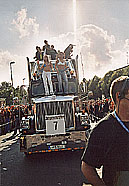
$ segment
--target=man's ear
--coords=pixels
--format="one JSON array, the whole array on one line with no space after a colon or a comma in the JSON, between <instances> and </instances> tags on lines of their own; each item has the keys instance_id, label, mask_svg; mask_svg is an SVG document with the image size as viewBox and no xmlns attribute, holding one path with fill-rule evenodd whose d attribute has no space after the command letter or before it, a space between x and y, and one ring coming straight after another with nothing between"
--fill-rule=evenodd
<instances>
[{"instance_id":1,"label":"man's ear","mask_svg":"<svg viewBox=\"0 0 129 186\"><path fill-rule=\"evenodd\" d=\"M119 91L118 93L117 91L116 96L116 102L119 102L121 96Z\"/></svg>"}]
</instances>

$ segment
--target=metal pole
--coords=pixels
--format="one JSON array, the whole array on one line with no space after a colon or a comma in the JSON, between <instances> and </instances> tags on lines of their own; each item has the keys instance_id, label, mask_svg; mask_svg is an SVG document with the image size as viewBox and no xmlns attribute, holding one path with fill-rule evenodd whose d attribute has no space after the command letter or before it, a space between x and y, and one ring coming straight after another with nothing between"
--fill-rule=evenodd
<instances>
[{"instance_id":1,"label":"metal pole","mask_svg":"<svg viewBox=\"0 0 129 186\"><path fill-rule=\"evenodd\" d=\"M23 104L25 104L24 93L24 89L25 85L24 84L24 80L27 78L23 78L23 84L22 88L23 94L23 100L22 98Z\"/></svg>"},{"instance_id":2,"label":"metal pole","mask_svg":"<svg viewBox=\"0 0 129 186\"><path fill-rule=\"evenodd\" d=\"M13 61L11 63L10 61L10 66L11 76L12 88L13 86L13 82L12 69L12 64L16 63Z\"/></svg>"},{"instance_id":3,"label":"metal pole","mask_svg":"<svg viewBox=\"0 0 129 186\"><path fill-rule=\"evenodd\" d=\"M13 82L12 71L12 67L10 62L10 68L11 74L11 78L12 88L13 86Z\"/></svg>"},{"instance_id":4,"label":"metal pole","mask_svg":"<svg viewBox=\"0 0 129 186\"><path fill-rule=\"evenodd\" d=\"M29 59L27 56L28 69L29 81L28 95L29 103L30 105L31 102L30 90L31 84L31 71Z\"/></svg>"},{"instance_id":5,"label":"metal pole","mask_svg":"<svg viewBox=\"0 0 129 186\"><path fill-rule=\"evenodd\" d=\"M13 94L13 82L12 69L12 64L16 63L13 61L9 63L11 64L10 65L11 77L12 89L11 87L12 91ZM13 101L13 96L14 96L12 93L12 101ZM14 106L14 101L13 104Z\"/></svg>"}]
</instances>

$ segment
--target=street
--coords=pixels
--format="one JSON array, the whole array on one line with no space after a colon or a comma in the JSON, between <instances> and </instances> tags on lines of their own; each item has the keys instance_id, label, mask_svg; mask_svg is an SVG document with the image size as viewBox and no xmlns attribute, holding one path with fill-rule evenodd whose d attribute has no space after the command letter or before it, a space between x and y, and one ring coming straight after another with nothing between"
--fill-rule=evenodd
<instances>
[{"instance_id":1,"label":"street","mask_svg":"<svg viewBox=\"0 0 129 186\"><path fill-rule=\"evenodd\" d=\"M19 135L16 136L13 136L9 138L3 139L1 142L1 150L0 154L1 160L1 180L2 186L47 186L45 185L52 186L81 186L86 181L81 172L80 168L81 160L80 161L83 151L69 152L71 151L65 152L57 152L41 154L37 154L31 155L27 157L22 153L20 151L19 139Z\"/></svg>"}]
</instances>

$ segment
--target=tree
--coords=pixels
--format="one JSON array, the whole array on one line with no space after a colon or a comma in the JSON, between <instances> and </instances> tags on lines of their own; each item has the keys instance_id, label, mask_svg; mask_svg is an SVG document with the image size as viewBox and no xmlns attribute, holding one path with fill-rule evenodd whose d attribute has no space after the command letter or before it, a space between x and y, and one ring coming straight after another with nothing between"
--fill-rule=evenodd
<instances>
[{"instance_id":1,"label":"tree","mask_svg":"<svg viewBox=\"0 0 129 186\"><path fill-rule=\"evenodd\" d=\"M110 87L113 80L121 76L129 76L129 66L126 66L122 68L117 70L107 72L104 76L103 78L99 78L99 77L95 75L93 78L94 79L88 80L90 81L84 80L87 82L88 90L88 91L92 91L94 95L94 99L101 98L103 93L105 97L110 97Z\"/></svg>"},{"instance_id":2,"label":"tree","mask_svg":"<svg viewBox=\"0 0 129 186\"><path fill-rule=\"evenodd\" d=\"M105 75L102 79L102 85L101 83L102 89L103 94L104 92L105 97L109 97L110 95L110 88L112 81L121 76L128 76L129 74L129 66L125 67L124 67L120 69L112 71L110 71L107 73Z\"/></svg>"},{"instance_id":3,"label":"tree","mask_svg":"<svg viewBox=\"0 0 129 186\"><path fill-rule=\"evenodd\" d=\"M2 98L6 98L6 104L8 105L12 105L13 103L13 99L14 97L18 97L19 101L20 103L23 98L23 96L27 96L27 93L23 86L19 87L18 85L17 88L11 87L13 86L9 83L5 81L6 82L2 82L0 86L0 97Z\"/></svg>"},{"instance_id":4,"label":"tree","mask_svg":"<svg viewBox=\"0 0 129 186\"><path fill-rule=\"evenodd\" d=\"M95 75L91 81L89 82L88 91L92 91L93 92L93 96L95 100L96 99L101 96L100 93L101 93L101 89L99 88L101 88L99 83L101 79L100 77L99 79L99 77Z\"/></svg>"},{"instance_id":5,"label":"tree","mask_svg":"<svg viewBox=\"0 0 129 186\"><path fill-rule=\"evenodd\" d=\"M0 97L2 98L6 98L6 103L7 105L11 105L12 104L13 96L13 90L14 90L11 85L11 84L6 82L2 82L0 86Z\"/></svg>"}]
</instances>

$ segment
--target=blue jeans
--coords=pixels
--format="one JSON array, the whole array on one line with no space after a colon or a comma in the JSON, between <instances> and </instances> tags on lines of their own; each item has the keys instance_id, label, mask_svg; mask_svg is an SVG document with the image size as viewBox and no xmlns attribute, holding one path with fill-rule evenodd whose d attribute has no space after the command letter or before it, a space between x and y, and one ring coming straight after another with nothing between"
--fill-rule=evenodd
<instances>
[{"instance_id":1,"label":"blue jeans","mask_svg":"<svg viewBox=\"0 0 129 186\"><path fill-rule=\"evenodd\" d=\"M67 76L65 71L59 71L58 76L59 88L59 92L63 92L62 83L62 78L65 82L64 91L66 93L68 93L68 81Z\"/></svg>"}]
</instances>

